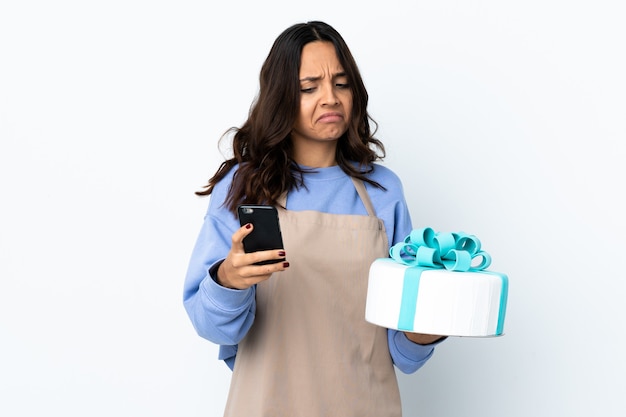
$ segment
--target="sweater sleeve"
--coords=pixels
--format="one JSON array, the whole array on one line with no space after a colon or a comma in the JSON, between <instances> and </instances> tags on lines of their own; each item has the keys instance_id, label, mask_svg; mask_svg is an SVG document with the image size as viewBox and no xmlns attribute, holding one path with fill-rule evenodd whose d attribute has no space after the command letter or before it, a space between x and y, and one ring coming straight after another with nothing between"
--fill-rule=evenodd
<instances>
[{"instance_id":1,"label":"sweater sleeve","mask_svg":"<svg viewBox=\"0 0 626 417\"><path fill-rule=\"evenodd\" d=\"M388 329L388 342L391 355L395 366L401 371L406 374L414 373L419 369L430 359L434 352L435 346L442 342L445 338L431 344L425 345L420 345L409 340L403 332L395 330Z\"/></svg>"},{"instance_id":2,"label":"sweater sleeve","mask_svg":"<svg viewBox=\"0 0 626 417\"><path fill-rule=\"evenodd\" d=\"M221 205L227 185L222 184L214 190L209 203L209 207L190 258L184 284L183 301L186 311L197 333L202 337L219 345L228 346L221 355L228 350L237 352L235 347L245 335L254 321L256 307L255 294L255 287L242 290L228 289L217 284L214 279L217 269L230 250L232 233L239 227L236 217Z\"/></svg>"}]
</instances>

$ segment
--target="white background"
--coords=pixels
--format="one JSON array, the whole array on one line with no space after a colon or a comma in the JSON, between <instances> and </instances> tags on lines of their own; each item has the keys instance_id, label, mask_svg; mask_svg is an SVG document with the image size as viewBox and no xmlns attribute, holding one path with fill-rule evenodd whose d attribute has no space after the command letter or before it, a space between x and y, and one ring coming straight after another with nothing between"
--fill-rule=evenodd
<instances>
[{"instance_id":1,"label":"white background","mask_svg":"<svg viewBox=\"0 0 626 417\"><path fill-rule=\"evenodd\" d=\"M293 23L317 19L327 21L342 33L357 59L370 94L370 113L381 124L377 136L387 145L386 164L402 176L415 227L429 226L438 231L463 231L476 234L494 260L491 269L509 274L511 285L505 336L492 339L454 338L441 345L430 362L416 374L400 377L405 416L622 416L626 410L624 395L625 237L626 80L624 10L619 1L367 1L350 2L232 1L225 4L203 1L45 1L13 0L0 4L0 416L221 416L231 373L216 358L218 348L196 335L182 307L182 286L186 265L209 199L194 196L222 160L216 142L225 129L243 122L257 90L258 71L276 35Z\"/></svg>"}]
</instances>

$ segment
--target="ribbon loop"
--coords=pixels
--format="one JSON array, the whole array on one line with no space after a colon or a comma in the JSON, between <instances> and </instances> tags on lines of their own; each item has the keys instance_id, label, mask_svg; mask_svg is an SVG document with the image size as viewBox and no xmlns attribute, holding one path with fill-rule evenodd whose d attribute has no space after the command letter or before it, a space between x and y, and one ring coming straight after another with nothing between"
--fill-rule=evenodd
<instances>
[{"instance_id":1,"label":"ribbon loop","mask_svg":"<svg viewBox=\"0 0 626 417\"><path fill-rule=\"evenodd\" d=\"M491 262L491 257L487 252L481 251L476 254L472 260L476 259L481 258L481 262L477 265L472 265L472 269L474 269L481 270L486 269L490 266Z\"/></svg>"},{"instance_id":2,"label":"ribbon loop","mask_svg":"<svg viewBox=\"0 0 626 417\"><path fill-rule=\"evenodd\" d=\"M436 262L439 260L435 249L424 246L417 247L417 252L416 257L417 265L422 266L436 267Z\"/></svg>"},{"instance_id":3,"label":"ribbon loop","mask_svg":"<svg viewBox=\"0 0 626 417\"><path fill-rule=\"evenodd\" d=\"M449 252L442 260L443 265L447 270L463 272L469 271L471 267L471 256L468 252L454 249L449 251Z\"/></svg>"},{"instance_id":4,"label":"ribbon loop","mask_svg":"<svg viewBox=\"0 0 626 417\"><path fill-rule=\"evenodd\" d=\"M459 235L457 241L457 248L468 252L472 255L476 254L480 251L481 247L480 242L475 236L471 235Z\"/></svg>"},{"instance_id":5,"label":"ribbon loop","mask_svg":"<svg viewBox=\"0 0 626 417\"><path fill-rule=\"evenodd\" d=\"M437 233L433 240L436 244L439 250L440 254L444 255L448 253L448 252L452 250L457 249L457 243L455 237L452 233Z\"/></svg>"},{"instance_id":6,"label":"ribbon loop","mask_svg":"<svg viewBox=\"0 0 626 417\"><path fill-rule=\"evenodd\" d=\"M410 266L418 266L434 268L443 268L453 271L476 271L485 269L491 264L491 256L486 252L481 250L481 243L476 236L463 233L438 233L427 227L413 230L405 239L390 248L390 256L397 262Z\"/></svg>"}]
</instances>

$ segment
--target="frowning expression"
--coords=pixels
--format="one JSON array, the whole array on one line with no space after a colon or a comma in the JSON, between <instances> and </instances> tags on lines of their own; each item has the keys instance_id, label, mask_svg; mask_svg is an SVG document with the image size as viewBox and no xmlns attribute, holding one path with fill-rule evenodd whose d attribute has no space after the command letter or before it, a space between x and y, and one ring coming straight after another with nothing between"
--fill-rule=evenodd
<instances>
[{"instance_id":1,"label":"frowning expression","mask_svg":"<svg viewBox=\"0 0 626 417\"><path fill-rule=\"evenodd\" d=\"M352 108L352 95L347 77L339 61L333 43L322 41L307 43L302 49L300 72L300 106L299 113L292 132L292 139L296 145L307 141L326 142L335 142L348 130Z\"/></svg>"}]
</instances>

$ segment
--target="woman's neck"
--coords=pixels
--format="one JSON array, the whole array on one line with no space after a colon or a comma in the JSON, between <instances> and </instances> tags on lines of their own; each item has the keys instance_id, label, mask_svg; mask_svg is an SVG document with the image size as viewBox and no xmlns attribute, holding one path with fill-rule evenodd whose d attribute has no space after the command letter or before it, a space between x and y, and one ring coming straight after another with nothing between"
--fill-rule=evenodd
<instances>
[{"instance_id":1,"label":"woman's neck","mask_svg":"<svg viewBox=\"0 0 626 417\"><path fill-rule=\"evenodd\" d=\"M330 141L328 142L323 142L297 146L294 146L294 160L297 164L313 168L323 168L336 165L336 156L335 158L337 142L335 141Z\"/></svg>"}]
</instances>

